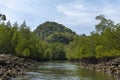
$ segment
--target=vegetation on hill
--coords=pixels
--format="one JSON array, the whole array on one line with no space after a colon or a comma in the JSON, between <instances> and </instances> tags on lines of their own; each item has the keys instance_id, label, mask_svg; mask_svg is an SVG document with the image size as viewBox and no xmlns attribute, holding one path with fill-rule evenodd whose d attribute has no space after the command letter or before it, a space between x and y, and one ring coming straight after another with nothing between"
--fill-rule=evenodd
<instances>
[{"instance_id":1,"label":"vegetation on hill","mask_svg":"<svg viewBox=\"0 0 120 80\"><path fill-rule=\"evenodd\" d=\"M18 56L22 57L33 58L31 59L42 60L52 60L50 59L57 60L65 60L66 58L66 54L64 48L66 43L67 44L73 40L75 33L73 32L69 29L61 25L54 22L46 22L45 25L52 25L48 28L47 26L43 26L44 29L40 29L36 29L37 32L32 32L31 32L29 27L27 26L25 21L20 25L18 25L16 21L13 25L12 25L9 20L7 23L4 23L4 22L0 24L0 53L4 53L8 54L11 53ZM51 41L49 38L49 42L47 38L52 36ZM39 33L42 32L44 32L38 36L37 33ZM46 36L43 37L45 38L40 37L44 35L48 35ZM38 32L38 31L40 30L40 32ZM48 29L51 28L50 30ZM53 24L53 28L52 26Z\"/></svg>"},{"instance_id":2,"label":"vegetation on hill","mask_svg":"<svg viewBox=\"0 0 120 80\"><path fill-rule=\"evenodd\" d=\"M70 29L61 24L59 24L55 22L52 22L48 21L44 23L39 25L34 31L35 34L41 39L45 41L49 44L50 44L52 52L52 59L55 60L61 60L66 59L66 53L64 49L65 45L70 43L72 40L73 42L73 40L76 35L77 34Z\"/></svg>"},{"instance_id":3,"label":"vegetation on hill","mask_svg":"<svg viewBox=\"0 0 120 80\"><path fill-rule=\"evenodd\" d=\"M54 43L56 42L65 44L69 44L69 42L73 41L74 37L76 34L75 32L74 32L70 29L61 24L59 24L55 22L52 22L48 21L38 26L36 30L34 31L36 35L37 33L37 37L38 36L44 40L51 43L51 42Z\"/></svg>"},{"instance_id":4,"label":"vegetation on hill","mask_svg":"<svg viewBox=\"0 0 120 80\"><path fill-rule=\"evenodd\" d=\"M115 24L112 20L108 19L106 19L104 15L97 16L96 19L101 21L96 25L95 30L96 28L96 30L90 33L92 34L88 36L84 35L76 35L75 32L71 31L71 30L61 24L59 24L55 22L46 22L38 26L36 30L33 31L35 32L30 31L30 28L27 26L25 21L20 25L16 24L18 23L16 22L12 25L9 20L7 23L4 23L4 20L6 20L5 14L3 19L3 14L2 16L1 14L0 19L2 21L0 24L0 53L6 53L6 54L10 53L21 57L25 57L34 59L39 60L59 60L70 59L68 60L76 59L91 58L95 58L100 59L98 58L115 57L120 57L120 24Z\"/></svg>"}]
</instances>

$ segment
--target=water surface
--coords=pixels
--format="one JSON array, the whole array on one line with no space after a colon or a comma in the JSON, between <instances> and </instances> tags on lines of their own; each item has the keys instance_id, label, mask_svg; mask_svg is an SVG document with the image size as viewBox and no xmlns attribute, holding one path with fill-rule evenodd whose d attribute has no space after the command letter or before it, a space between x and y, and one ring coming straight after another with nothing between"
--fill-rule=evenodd
<instances>
[{"instance_id":1,"label":"water surface","mask_svg":"<svg viewBox=\"0 0 120 80\"><path fill-rule=\"evenodd\" d=\"M28 71L26 75L24 77L20 78L13 79L16 80L118 80L120 79L115 79L112 75L108 74L103 73L105 72L100 72L96 71L83 68L80 67L80 66L70 62L66 61L51 61L53 62L49 62L39 63L39 66L37 67L33 70Z\"/></svg>"}]
</instances>

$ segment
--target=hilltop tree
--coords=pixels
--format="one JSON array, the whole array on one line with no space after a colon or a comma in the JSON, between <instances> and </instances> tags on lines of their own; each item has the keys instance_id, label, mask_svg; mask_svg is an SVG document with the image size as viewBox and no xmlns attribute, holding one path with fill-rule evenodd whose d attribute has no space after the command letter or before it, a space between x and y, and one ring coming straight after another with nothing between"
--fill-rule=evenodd
<instances>
[{"instance_id":1,"label":"hilltop tree","mask_svg":"<svg viewBox=\"0 0 120 80\"><path fill-rule=\"evenodd\" d=\"M6 19L6 15L0 13L0 24L1 22L1 21L5 21Z\"/></svg>"},{"instance_id":2,"label":"hilltop tree","mask_svg":"<svg viewBox=\"0 0 120 80\"><path fill-rule=\"evenodd\" d=\"M100 16L96 16L96 20L100 20L100 23L95 26L97 27L95 27L97 32L102 33L104 32L106 28L111 27L115 26L114 25L113 21L109 20L111 19L106 19L104 15L98 15Z\"/></svg>"}]
</instances>

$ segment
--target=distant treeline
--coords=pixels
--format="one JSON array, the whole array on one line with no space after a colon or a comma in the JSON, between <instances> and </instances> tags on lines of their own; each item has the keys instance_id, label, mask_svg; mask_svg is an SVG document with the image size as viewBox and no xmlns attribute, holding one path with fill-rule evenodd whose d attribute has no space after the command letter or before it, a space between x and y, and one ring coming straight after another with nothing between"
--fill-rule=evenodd
<instances>
[{"instance_id":1,"label":"distant treeline","mask_svg":"<svg viewBox=\"0 0 120 80\"><path fill-rule=\"evenodd\" d=\"M68 60L69 59L75 59L90 58L99 58L97 59L101 58L114 57L120 57L120 24L118 23L119 24L114 24L114 22L109 19L106 19L104 15L100 15L96 17L96 20L100 20L99 25L98 23L95 27L96 31L91 32L91 35L88 36L84 35L77 36L74 40L74 41L69 44L66 48L66 52Z\"/></svg>"},{"instance_id":2,"label":"distant treeline","mask_svg":"<svg viewBox=\"0 0 120 80\"><path fill-rule=\"evenodd\" d=\"M67 59L72 60L76 59L89 58L94 58L115 57L120 57L120 24L116 24L112 21L108 19L106 19L104 15L100 15L95 18L98 20L100 20L99 25L98 23L95 27L96 31L90 32L92 33L88 36L84 34L82 35L76 35L75 32L72 31L66 27L60 24L58 24L54 22L47 22L38 26L36 30L32 31L31 31L29 27L27 26L25 21L20 25L16 24L18 23L16 22L13 24L9 23L11 22L9 20L6 24L3 20L7 20L2 18L4 16L0 16L0 53L11 54L13 54L22 57L30 58L38 60L63 60Z\"/></svg>"}]
</instances>

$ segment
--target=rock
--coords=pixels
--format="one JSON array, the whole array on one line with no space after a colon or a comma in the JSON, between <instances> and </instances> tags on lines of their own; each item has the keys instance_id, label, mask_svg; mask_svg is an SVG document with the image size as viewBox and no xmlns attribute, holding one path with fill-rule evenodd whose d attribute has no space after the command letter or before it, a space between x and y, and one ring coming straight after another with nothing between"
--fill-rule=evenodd
<instances>
[{"instance_id":1,"label":"rock","mask_svg":"<svg viewBox=\"0 0 120 80\"><path fill-rule=\"evenodd\" d=\"M119 75L120 77L120 58L113 58L108 61L102 62L101 61L103 60L98 61L98 63L97 64L93 64L86 62L88 63L83 62L79 62L81 66L82 65L83 67L87 67L84 65L88 65L87 69L88 68L93 70L102 71L106 73L110 73L117 76Z\"/></svg>"},{"instance_id":2,"label":"rock","mask_svg":"<svg viewBox=\"0 0 120 80\"><path fill-rule=\"evenodd\" d=\"M20 58L10 54L0 54L0 80L9 80L14 77L18 76L22 76L25 72L26 69L29 69L33 67L34 66L35 66L36 61L31 60L23 58Z\"/></svg>"},{"instance_id":3,"label":"rock","mask_svg":"<svg viewBox=\"0 0 120 80\"><path fill-rule=\"evenodd\" d=\"M118 66L119 70L120 68L120 63Z\"/></svg>"},{"instance_id":4,"label":"rock","mask_svg":"<svg viewBox=\"0 0 120 80\"><path fill-rule=\"evenodd\" d=\"M4 66L8 65L7 64L5 60L0 60L0 65Z\"/></svg>"}]
</instances>

